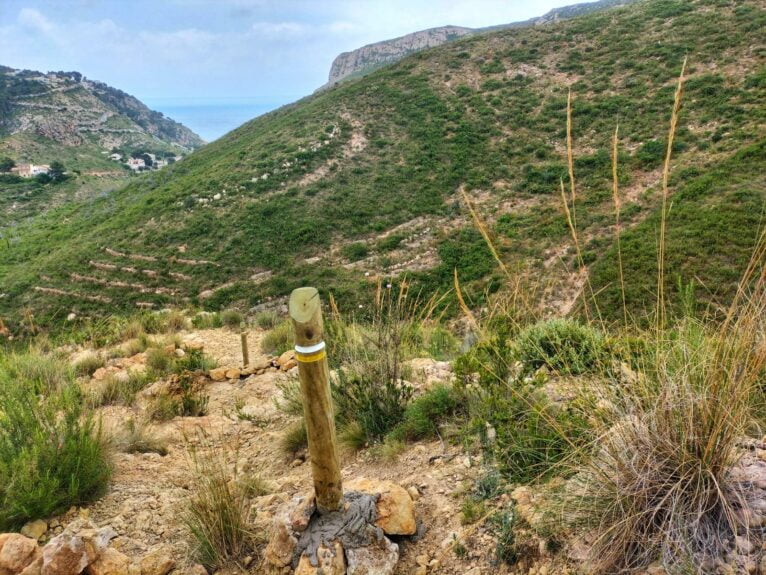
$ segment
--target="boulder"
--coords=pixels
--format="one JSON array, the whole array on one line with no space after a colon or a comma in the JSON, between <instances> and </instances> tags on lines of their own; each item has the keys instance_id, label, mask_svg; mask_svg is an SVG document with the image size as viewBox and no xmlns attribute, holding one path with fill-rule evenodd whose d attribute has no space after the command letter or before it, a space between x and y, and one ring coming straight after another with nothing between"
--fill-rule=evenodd
<instances>
[{"instance_id":1,"label":"boulder","mask_svg":"<svg viewBox=\"0 0 766 575\"><path fill-rule=\"evenodd\" d=\"M399 550L398 545L383 537L378 545L372 545L349 550L345 553L348 564L346 573L349 575L392 575L399 558Z\"/></svg>"},{"instance_id":2,"label":"boulder","mask_svg":"<svg viewBox=\"0 0 766 575\"><path fill-rule=\"evenodd\" d=\"M212 380L217 381L222 381L226 379L226 368L216 368L209 370L209 376Z\"/></svg>"},{"instance_id":3,"label":"boulder","mask_svg":"<svg viewBox=\"0 0 766 575\"><path fill-rule=\"evenodd\" d=\"M20 531L21 534L37 541L47 532L48 526L46 522L40 519L33 521L29 522L22 527Z\"/></svg>"},{"instance_id":4,"label":"boulder","mask_svg":"<svg viewBox=\"0 0 766 575\"><path fill-rule=\"evenodd\" d=\"M225 377L228 379L239 379L241 374L240 369L236 368L228 368L225 372Z\"/></svg>"},{"instance_id":5,"label":"boulder","mask_svg":"<svg viewBox=\"0 0 766 575\"><path fill-rule=\"evenodd\" d=\"M16 533L6 533L0 535L0 575L13 575L20 572L36 559L36 553L38 548L36 540Z\"/></svg>"},{"instance_id":6,"label":"boulder","mask_svg":"<svg viewBox=\"0 0 766 575\"><path fill-rule=\"evenodd\" d=\"M344 486L347 490L356 491L377 496L376 509L377 515L375 525L381 528L387 535L412 535L416 533L417 529L413 500L408 492L402 487L390 481L375 480L360 478L348 482Z\"/></svg>"},{"instance_id":7,"label":"boulder","mask_svg":"<svg viewBox=\"0 0 766 575\"><path fill-rule=\"evenodd\" d=\"M122 553L112 548L106 548L96 560L87 567L85 571L86 575L125 575L129 572L130 562L128 557Z\"/></svg>"},{"instance_id":8,"label":"boulder","mask_svg":"<svg viewBox=\"0 0 766 575\"><path fill-rule=\"evenodd\" d=\"M162 545L153 549L146 555L142 558L140 563L141 575L167 575L175 566L175 562L171 557L171 550L168 546Z\"/></svg>"},{"instance_id":9,"label":"boulder","mask_svg":"<svg viewBox=\"0 0 766 575\"><path fill-rule=\"evenodd\" d=\"M299 533L306 530L310 522L312 516L316 509L315 497L313 494L310 496L300 498L300 502L296 506L290 514L290 526L293 531Z\"/></svg>"},{"instance_id":10,"label":"boulder","mask_svg":"<svg viewBox=\"0 0 766 575\"><path fill-rule=\"evenodd\" d=\"M276 366L281 368L285 371L287 370L283 367L288 364L295 361L295 351L291 349L291 350L286 351L279 356L275 361Z\"/></svg>"},{"instance_id":11,"label":"boulder","mask_svg":"<svg viewBox=\"0 0 766 575\"><path fill-rule=\"evenodd\" d=\"M337 540L331 549L322 544L317 551L317 566L312 565L310 558L306 555L302 555L295 571L293 575L346 575L346 569L345 559L342 545Z\"/></svg>"},{"instance_id":12,"label":"boulder","mask_svg":"<svg viewBox=\"0 0 766 575\"><path fill-rule=\"evenodd\" d=\"M43 559L41 575L78 575L97 559L107 547L111 539L116 536L116 532L109 527L98 529L88 528L79 530L80 524L76 522L69 525L63 533L51 539L42 551Z\"/></svg>"}]
</instances>

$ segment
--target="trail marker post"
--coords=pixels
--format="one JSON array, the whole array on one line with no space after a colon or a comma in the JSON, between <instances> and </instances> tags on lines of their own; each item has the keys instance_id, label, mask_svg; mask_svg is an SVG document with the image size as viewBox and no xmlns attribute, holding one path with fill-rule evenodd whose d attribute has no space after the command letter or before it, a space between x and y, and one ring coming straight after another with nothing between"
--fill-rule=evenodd
<instances>
[{"instance_id":1,"label":"trail marker post","mask_svg":"<svg viewBox=\"0 0 766 575\"><path fill-rule=\"evenodd\" d=\"M323 336L323 324L319 292L314 287L304 287L293 290L289 302L289 313L293 323L295 335L295 356L297 361L301 387L305 422L307 428L309 453L311 462L317 509L321 514L339 510L342 504L342 485L333 411L329 381L329 371Z\"/></svg>"},{"instance_id":2,"label":"trail marker post","mask_svg":"<svg viewBox=\"0 0 766 575\"><path fill-rule=\"evenodd\" d=\"M241 343L243 362L243 367L247 367L249 364L249 355L247 337L247 333L244 322L241 325Z\"/></svg>"}]
</instances>

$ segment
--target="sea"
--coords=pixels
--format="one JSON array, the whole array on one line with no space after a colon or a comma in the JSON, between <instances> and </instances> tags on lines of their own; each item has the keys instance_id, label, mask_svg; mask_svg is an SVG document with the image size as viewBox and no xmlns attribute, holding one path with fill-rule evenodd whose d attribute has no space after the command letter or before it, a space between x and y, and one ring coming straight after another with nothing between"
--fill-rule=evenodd
<instances>
[{"instance_id":1,"label":"sea","mask_svg":"<svg viewBox=\"0 0 766 575\"><path fill-rule=\"evenodd\" d=\"M167 117L179 122L191 129L206 141L211 142L217 139L246 122L281 106L289 102L280 102L264 103L262 99L240 98L147 98L143 101L149 108L161 112Z\"/></svg>"}]
</instances>

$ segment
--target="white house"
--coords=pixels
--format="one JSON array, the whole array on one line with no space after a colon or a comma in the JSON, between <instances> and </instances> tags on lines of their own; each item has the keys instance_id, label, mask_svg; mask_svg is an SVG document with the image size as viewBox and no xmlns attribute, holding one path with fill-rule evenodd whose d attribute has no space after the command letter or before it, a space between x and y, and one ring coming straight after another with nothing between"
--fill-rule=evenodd
<instances>
[{"instance_id":1,"label":"white house","mask_svg":"<svg viewBox=\"0 0 766 575\"><path fill-rule=\"evenodd\" d=\"M11 169L11 173L15 173L21 177L25 178L29 178L34 177L41 174L47 174L51 166L48 165L20 164L19 165Z\"/></svg>"},{"instance_id":2,"label":"white house","mask_svg":"<svg viewBox=\"0 0 766 575\"><path fill-rule=\"evenodd\" d=\"M136 170L145 167L145 162L143 158L129 158L127 162L128 165L131 169Z\"/></svg>"}]
</instances>

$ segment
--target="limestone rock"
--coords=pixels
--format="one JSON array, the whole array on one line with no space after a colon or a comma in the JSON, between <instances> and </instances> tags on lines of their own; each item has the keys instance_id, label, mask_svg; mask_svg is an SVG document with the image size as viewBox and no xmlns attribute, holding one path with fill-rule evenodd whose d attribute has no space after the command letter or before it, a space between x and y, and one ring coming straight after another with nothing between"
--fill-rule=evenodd
<instances>
[{"instance_id":1,"label":"limestone rock","mask_svg":"<svg viewBox=\"0 0 766 575\"><path fill-rule=\"evenodd\" d=\"M346 573L349 575L392 575L399 558L399 549L398 545L383 537L379 545L374 545L347 550L346 557L348 564Z\"/></svg>"},{"instance_id":2,"label":"limestone rock","mask_svg":"<svg viewBox=\"0 0 766 575\"><path fill-rule=\"evenodd\" d=\"M294 552L297 546L297 540L290 532L284 521L278 517L274 523L274 531L264 552L264 559L267 564L277 567L287 567L292 561Z\"/></svg>"},{"instance_id":3,"label":"limestone rock","mask_svg":"<svg viewBox=\"0 0 766 575\"><path fill-rule=\"evenodd\" d=\"M20 531L22 535L28 537L37 541L47 532L48 526L46 522L40 519L33 521L29 522L22 527Z\"/></svg>"},{"instance_id":4,"label":"limestone rock","mask_svg":"<svg viewBox=\"0 0 766 575\"><path fill-rule=\"evenodd\" d=\"M402 487L390 481L383 481L360 478L351 481L345 485L346 489L378 496L376 507L377 516L375 525L381 528L387 535L412 535L416 533L417 529L413 500L408 492Z\"/></svg>"},{"instance_id":5,"label":"limestone rock","mask_svg":"<svg viewBox=\"0 0 766 575\"><path fill-rule=\"evenodd\" d=\"M36 552L37 558L24 569L19 575L41 575L42 571L43 560L40 548Z\"/></svg>"},{"instance_id":6,"label":"limestone rock","mask_svg":"<svg viewBox=\"0 0 766 575\"><path fill-rule=\"evenodd\" d=\"M7 533L0 535L0 575L11 575L20 572L34 560L37 549L37 540L15 533Z\"/></svg>"},{"instance_id":7,"label":"limestone rock","mask_svg":"<svg viewBox=\"0 0 766 575\"><path fill-rule=\"evenodd\" d=\"M306 497L302 497L299 502L290 514L290 526L293 531L299 533L305 531L309 524L311 517L316 509L315 496L313 495Z\"/></svg>"},{"instance_id":8,"label":"limestone rock","mask_svg":"<svg viewBox=\"0 0 766 575\"><path fill-rule=\"evenodd\" d=\"M86 568L85 575L124 575L128 573L130 565L130 561L128 557L116 550L111 548L106 548L97 559Z\"/></svg>"},{"instance_id":9,"label":"limestone rock","mask_svg":"<svg viewBox=\"0 0 766 575\"><path fill-rule=\"evenodd\" d=\"M143 557L140 563L141 575L167 575L175 566L175 562L171 557L171 549L167 546L158 546Z\"/></svg>"},{"instance_id":10,"label":"limestone rock","mask_svg":"<svg viewBox=\"0 0 766 575\"><path fill-rule=\"evenodd\" d=\"M336 541L332 549L322 545L317 551L317 566L312 565L308 556L302 554L294 575L346 575L346 568L344 554L342 545Z\"/></svg>"},{"instance_id":11,"label":"limestone rock","mask_svg":"<svg viewBox=\"0 0 766 575\"><path fill-rule=\"evenodd\" d=\"M225 374L226 379L239 379L241 374L240 370L237 368L230 368L226 369Z\"/></svg>"},{"instance_id":12,"label":"limestone rock","mask_svg":"<svg viewBox=\"0 0 766 575\"><path fill-rule=\"evenodd\" d=\"M284 367L290 363L295 362L295 354L294 350L288 350L283 353L277 358L275 362L277 366L281 368L284 372L288 370Z\"/></svg>"},{"instance_id":13,"label":"limestone rock","mask_svg":"<svg viewBox=\"0 0 766 575\"><path fill-rule=\"evenodd\" d=\"M209 370L209 376L212 380L217 381L222 381L226 379L226 368L216 368Z\"/></svg>"},{"instance_id":14,"label":"limestone rock","mask_svg":"<svg viewBox=\"0 0 766 575\"><path fill-rule=\"evenodd\" d=\"M90 529L79 530L81 523L75 522L68 527L63 533L53 538L42 550L43 562L41 570L41 575L78 575L87 567L96 560L107 547L110 541L116 534L112 528Z\"/></svg>"}]
</instances>

